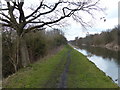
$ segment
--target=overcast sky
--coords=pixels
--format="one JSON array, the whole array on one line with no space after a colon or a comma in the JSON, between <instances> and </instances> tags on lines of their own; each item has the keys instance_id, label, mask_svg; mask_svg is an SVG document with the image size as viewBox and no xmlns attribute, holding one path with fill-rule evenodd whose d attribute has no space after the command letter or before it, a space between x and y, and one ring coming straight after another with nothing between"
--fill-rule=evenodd
<instances>
[{"instance_id":1,"label":"overcast sky","mask_svg":"<svg viewBox=\"0 0 120 90\"><path fill-rule=\"evenodd\" d=\"M92 28L87 28L89 29L85 30L82 28L81 28L80 24L76 23L73 21L72 22L71 26L68 27L65 31L65 35L68 40L72 40L76 38L74 37L85 37L88 32L90 33L88 34L92 34L99 33L102 31L106 31L104 30L110 29L116 26L117 24L118 26L118 3L120 0L101 0L101 4L102 6L107 8L104 15L102 16L105 16L106 20L106 22L103 21L105 20L100 20L100 17L96 18L98 19L93 22L94 24Z\"/></svg>"},{"instance_id":2,"label":"overcast sky","mask_svg":"<svg viewBox=\"0 0 120 90\"><path fill-rule=\"evenodd\" d=\"M86 16L84 17L88 20L90 19L91 23L94 26L91 28L87 28L87 30L84 29L84 27L83 29L79 23L77 23L70 18L66 20L68 20L69 23L70 21L70 26L68 26L64 28L62 28L65 34L65 36L67 39L68 40L72 40L76 38L74 37L85 37L87 33L91 34L100 33L102 31L106 31L104 30L110 29L114 27L118 24L118 4L119 0L101 0L100 3L101 7L106 7L106 12L105 10L104 14L100 15L102 14L99 14L99 12L95 15L96 19L97 20L94 20L90 18ZM30 6L31 4L34 5L39 3L39 0L25 0L25 6ZM106 18L106 22L105 23L103 19L100 19L100 17L104 17ZM29 16L29 11L27 11L29 10L25 11ZM49 2L53 1L52 2L56 0L49 0L51 1ZM5 0L1 0L3 1Z\"/></svg>"}]
</instances>

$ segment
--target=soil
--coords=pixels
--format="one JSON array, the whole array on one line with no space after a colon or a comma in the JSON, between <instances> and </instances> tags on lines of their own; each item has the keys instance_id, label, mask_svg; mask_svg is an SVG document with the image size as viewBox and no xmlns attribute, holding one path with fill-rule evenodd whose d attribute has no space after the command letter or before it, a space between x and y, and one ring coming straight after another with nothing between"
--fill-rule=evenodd
<instances>
[{"instance_id":1,"label":"soil","mask_svg":"<svg viewBox=\"0 0 120 90\"><path fill-rule=\"evenodd\" d=\"M70 59L71 55L70 54L71 50L69 50L67 54L67 61L65 65L64 71L62 73L60 77L60 82L58 84L58 88L67 88L67 76L69 69L70 61L71 57Z\"/></svg>"}]
</instances>

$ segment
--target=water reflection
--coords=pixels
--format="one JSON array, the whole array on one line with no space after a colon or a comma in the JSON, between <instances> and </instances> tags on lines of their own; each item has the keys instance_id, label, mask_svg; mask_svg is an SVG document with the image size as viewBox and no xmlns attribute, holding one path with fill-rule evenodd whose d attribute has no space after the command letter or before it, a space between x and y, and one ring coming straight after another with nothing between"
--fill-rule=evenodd
<instances>
[{"instance_id":1,"label":"water reflection","mask_svg":"<svg viewBox=\"0 0 120 90\"><path fill-rule=\"evenodd\" d=\"M80 46L80 47L75 50L77 50L82 53L86 56L88 57L88 59L94 63L95 63L96 66L104 72L106 73L106 75L110 76L115 83L116 83L120 82L118 79L118 68L120 68L120 61L118 57L118 53L120 53L120 52L113 51L103 48L94 47Z\"/></svg>"},{"instance_id":2,"label":"water reflection","mask_svg":"<svg viewBox=\"0 0 120 90\"><path fill-rule=\"evenodd\" d=\"M113 57L115 59L118 64L118 52L109 50L105 48L95 47L81 46L78 48L83 49L88 51L88 53L94 54L98 56L100 56L106 59L107 58L109 58L110 61ZM119 52L120 52L120 51L119 50ZM119 61L120 61L120 60L119 59Z\"/></svg>"}]
</instances>

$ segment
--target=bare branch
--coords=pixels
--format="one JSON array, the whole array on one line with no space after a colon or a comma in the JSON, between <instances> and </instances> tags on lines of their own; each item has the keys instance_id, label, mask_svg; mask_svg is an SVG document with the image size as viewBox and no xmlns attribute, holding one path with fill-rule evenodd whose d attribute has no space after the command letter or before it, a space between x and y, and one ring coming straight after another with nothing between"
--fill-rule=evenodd
<instances>
[{"instance_id":1,"label":"bare branch","mask_svg":"<svg viewBox=\"0 0 120 90\"><path fill-rule=\"evenodd\" d=\"M84 21L81 17L74 14L72 16L75 21L79 22L82 26L83 27L86 29L86 25L87 26L91 27L92 26L85 22Z\"/></svg>"},{"instance_id":2,"label":"bare branch","mask_svg":"<svg viewBox=\"0 0 120 90\"><path fill-rule=\"evenodd\" d=\"M94 14L93 16L93 12L92 14L89 10L84 10L84 9L82 10L86 12L90 15L91 15L92 18L95 19Z\"/></svg>"},{"instance_id":3,"label":"bare branch","mask_svg":"<svg viewBox=\"0 0 120 90\"><path fill-rule=\"evenodd\" d=\"M7 1L7 5L9 10L8 12L11 18L12 21L16 26L17 22L15 18L13 13L14 9L14 6L11 6L9 1L8 3Z\"/></svg>"},{"instance_id":4,"label":"bare branch","mask_svg":"<svg viewBox=\"0 0 120 90\"><path fill-rule=\"evenodd\" d=\"M4 11L9 9L7 8L3 8L5 9L0 9L0 10Z\"/></svg>"},{"instance_id":5,"label":"bare branch","mask_svg":"<svg viewBox=\"0 0 120 90\"><path fill-rule=\"evenodd\" d=\"M41 16L42 15L43 15L53 12L57 7L60 3L63 3L61 2L57 2L53 8L49 11L42 13L41 13L35 17L29 20L27 23L29 23L34 20Z\"/></svg>"},{"instance_id":6,"label":"bare branch","mask_svg":"<svg viewBox=\"0 0 120 90\"><path fill-rule=\"evenodd\" d=\"M29 15L25 17L27 19L32 16L36 13L37 13L38 10L42 7L43 3L44 0L42 0L40 4L36 10L32 13Z\"/></svg>"},{"instance_id":7,"label":"bare branch","mask_svg":"<svg viewBox=\"0 0 120 90\"><path fill-rule=\"evenodd\" d=\"M24 2L20 2L18 5L18 9L20 14L19 19L19 23L24 22L26 21L23 9L22 9Z\"/></svg>"},{"instance_id":8,"label":"bare branch","mask_svg":"<svg viewBox=\"0 0 120 90\"><path fill-rule=\"evenodd\" d=\"M10 16L9 18L8 15L3 14L5 13L0 13L0 14L10 20Z\"/></svg>"},{"instance_id":9,"label":"bare branch","mask_svg":"<svg viewBox=\"0 0 120 90\"><path fill-rule=\"evenodd\" d=\"M99 0L93 4L88 5L82 8L87 8L91 7L96 6L96 3L97 5L100 0Z\"/></svg>"},{"instance_id":10,"label":"bare branch","mask_svg":"<svg viewBox=\"0 0 120 90\"><path fill-rule=\"evenodd\" d=\"M0 23L2 26L11 27L11 24Z\"/></svg>"},{"instance_id":11,"label":"bare branch","mask_svg":"<svg viewBox=\"0 0 120 90\"><path fill-rule=\"evenodd\" d=\"M64 16L62 16L58 19L53 21L47 22L42 23L44 24L38 25L37 25L26 30L29 31L30 31L36 28L40 28L46 25L47 25L59 22L60 21L67 17L70 17L71 15L71 11L70 13Z\"/></svg>"},{"instance_id":12,"label":"bare branch","mask_svg":"<svg viewBox=\"0 0 120 90\"><path fill-rule=\"evenodd\" d=\"M5 22L9 24L11 22L6 19L0 18L0 20Z\"/></svg>"},{"instance_id":13,"label":"bare branch","mask_svg":"<svg viewBox=\"0 0 120 90\"><path fill-rule=\"evenodd\" d=\"M23 32L27 32L32 30L36 28L40 28L47 25L48 26L52 26L54 23L54 25L67 17L71 17L72 15L72 18L76 21L77 21L83 25L83 26L88 24L81 19L83 18L78 15L74 13L81 11L86 12L88 12L86 13L92 16L93 19L94 17L93 12L90 11L97 10L95 11L99 10L103 10L97 6L97 5L100 0L99 0L95 2L94 1L86 2L80 0L79 2L71 1L65 0L67 1L61 0L60 0L54 4L52 5L45 4L44 0L41 0L40 4L30 15L26 16L25 17L23 8L24 2L18 2L20 1L14 2L11 1L7 2L7 4L8 12L10 16L4 15L6 14L0 14L6 18L6 20L0 20L3 21L9 24L10 23L12 28L13 26L15 30L16 29L19 30L20 35ZM17 22L17 19L13 13L14 10L17 10L19 13L19 22ZM33 25L34 23L34 26L27 29L27 25L32 23ZM41 10L43 9L46 10L42 12L39 10ZM10 2L12 2L12 6L11 4ZM43 8L48 8L46 9ZM7 19L8 21L6 21ZM7 22L9 21L9 23Z\"/></svg>"}]
</instances>

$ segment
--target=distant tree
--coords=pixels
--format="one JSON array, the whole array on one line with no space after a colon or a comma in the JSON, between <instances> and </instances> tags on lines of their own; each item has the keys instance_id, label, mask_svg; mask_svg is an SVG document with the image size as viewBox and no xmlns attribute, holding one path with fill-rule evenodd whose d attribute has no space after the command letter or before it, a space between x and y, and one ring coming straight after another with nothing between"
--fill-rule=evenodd
<instances>
[{"instance_id":1,"label":"distant tree","mask_svg":"<svg viewBox=\"0 0 120 90\"><path fill-rule=\"evenodd\" d=\"M82 44L91 45L97 45L97 46L109 44L110 43L120 45L120 40L119 39L120 35L120 31L118 27L120 26L117 26L112 29L109 29L105 31L102 31L100 34L88 35L84 38L79 38L77 43L80 45ZM75 40L76 42L76 39Z\"/></svg>"},{"instance_id":2,"label":"distant tree","mask_svg":"<svg viewBox=\"0 0 120 90\"><path fill-rule=\"evenodd\" d=\"M93 17L93 11L98 11L103 10L96 4L98 4L100 0L95 1L89 0L76 0L78 1L59 0L53 3L46 3L49 1L41 0L40 2L38 6L39 7L34 8L30 7L30 8L32 11L30 15L25 15L25 10L23 6L24 6L24 0L5 0L6 4L4 4L4 8L2 8L0 13L1 15L1 19L0 17L1 22L0 23L4 26L12 28L12 29L16 30L17 36L17 59L16 57L17 61L18 61L22 63L22 66L25 66L29 64L30 63L28 53L24 39L25 34L31 31L37 29L35 28L40 28L42 31L41 27L42 28L45 26L50 26L50 27L54 25L61 25L58 23L68 17L72 17L75 21L79 22L82 26L88 25L88 23L84 22L84 21L81 16L81 11L84 12L85 12ZM31 25L32 24L34 25Z\"/></svg>"}]
</instances>

